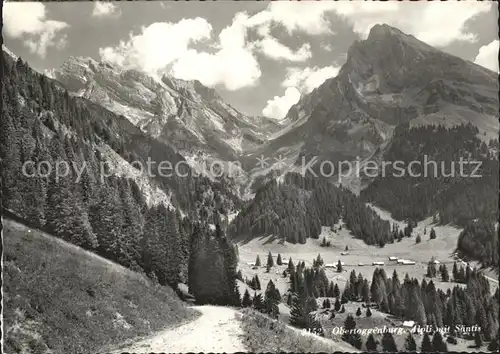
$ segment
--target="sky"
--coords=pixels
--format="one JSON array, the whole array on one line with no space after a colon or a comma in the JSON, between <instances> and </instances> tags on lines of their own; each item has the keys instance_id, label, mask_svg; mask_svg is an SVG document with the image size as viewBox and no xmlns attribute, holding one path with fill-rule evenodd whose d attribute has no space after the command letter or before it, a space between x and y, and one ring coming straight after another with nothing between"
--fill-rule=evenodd
<instances>
[{"instance_id":1,"label":"sky","mask_svg":"<svg viewBox=\"0 0 500 354\"><path fill-rule=\"evenodd\" d=\"M364 39L375 24L384 23L395 27L446 52L477 63L498 72L498 11L495 3L470 1L424 2L268 1L172 2L168 1L130 2L118 2L18 3L4 2L3 15L3 32L4 44L38 71L58 68L70 56L90 57L126 68L137 69L154 76L168 75L187 80L198 80L204 85L215 88L229 104L247 115L262 115L277 119L283 118L292 105L327 79L335 76L345 61L347 50L354 41Z\"/></svg>"}]
</instances>

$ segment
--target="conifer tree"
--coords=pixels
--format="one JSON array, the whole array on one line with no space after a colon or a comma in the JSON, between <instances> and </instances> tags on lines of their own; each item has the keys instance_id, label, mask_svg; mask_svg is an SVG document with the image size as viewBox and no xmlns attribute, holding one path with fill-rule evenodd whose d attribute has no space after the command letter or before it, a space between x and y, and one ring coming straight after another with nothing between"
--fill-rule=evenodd
<instances>
[{"instance_id":1,"label":"conifer tree","mask_svg":"<svg viewBox=\"0 0 500 354\"><path fill-rule=\"evenodd\" d=\"M341 304L338 297L337 296L334 306L335 311L339 311L341 308Z\"/></svg>"},{"instance_id":2,"label":"conifer tree","mask_svg":"<svg viewBox=\"0 0 500 354\"><path fill-rule=\"evenodd\" d=\"M443 282L449 282L449 275L448 270L445 264L442 264L441 273L441 277Z\"/></svg>"},{"instance_id":3,"label":"conifer tree","mask_svg":"<svg viewBox=\"0 0 500 354\"><path fill-rule=\"evenodd\" d=\"M452 274L453 276L453 280L456 282L460 281L459 280L459 274L457 264L458 263L454 262L453 267Z\"/></svg>"},{"instance_id":4,"label":"conifer tree","mask_svg":"<svg viewBox=\"0 0 500 354\"><path fill-rule=\"evenodd\" d=\"M282 259L280 254L278 254L276 262L277 265L282 265Z\"/></svg>"},{"instance_id":5,"label":"conifer tree","mask_svg":"<svg viewBox=\"0 0 500 354\"><path fill-rule=\"evenodd\" d=\"M361 313L361 309L359 306L356 312L356 316L359 316L357 317L361 316L362 312Z\"/></svg>"},{"instance_id":6,"label":"conifer tree","mask_svg":"<svg viewBox=\"0 0 500 354\"><path fill-rule=\"evenodd\" d=\"M372 315L372 313L370 307L367 307L366 313L366 317L371 317Z\"/></svg>"},{"instance_id":7,"label":"conifer tree","mask_svg":"<svg viewBox=\"0 0 500 354\"><path fill-rule=\"evenodd\" d=\"M480 331L475 331L474 336L474 340L476 348L480 348L483 344L482 336Z\"/></svg>"},{"instance_id":8,"label":"conifer tree","mask_svg":"<svg viewBox=\"0 0 500 354\"><path fill-rule=\"evenodd\" d=\"M406 338L405 341L405 346L406 352L416 352L417 350L417 345L414 338L413 337L412 333L410 332Z\"/></svg>"},{"instance_id":9,"label":"conifer tree","mask_svg":"<svg viewBox=\"0 0 500 354\"><path fill-rule=\"evenodd\" d=\"M271 252L269 252L268 255L267 261L267 265L270 269L271 268L274 266L274 262Z\"/></svg>"},{"instance_id":10,"label":"conifer tree","mask_svg":"<svg viewBox=\"0 0 500 354\"><path fill-rule=\"evenodd\" d=\"M326 295L328 297L335 297L334 294L334 285L332 281L330 281Z\"/></svg>"},{"instance_id":11,"label":"conifer tree","mask_svg":"<svg viewBox=\"0 0 500 354\"><path fill-rule=\"evenodd\" d=\"M264 312L265 310L265 308L263 298L261 294L256 294L258 293L254 292L252 303L254 309L260 312Z\"/></svg>"},{"instance_id":12,"label":"conifer tree","mask_svg":"<svg viewBox=\"0 0 500 354\"><path fill-rule=\"evenodd\" d=\"M421 352L424 353L432 352L433 349L431 341L427 332L425 332L421 343Z\"/></svg>"},{"instance_id":13,"label":"conifer tree","mask_svg":"<svg viewBox=\"0 0 500 354\"><path fill-rule=\"evenodd\" d=\"M270 280L266 288L264 300L264 304L267 315L268 314L273 318L277 318L279 313L278 305L281 301L281 297L272 280Z\"/></svg>"},{"instance_id":14,"label":"conifer tree","mask_svg":"<svg viewBox=\"0 0 500 354\"><path fill-rule=\"evenodd\" d=\"M289 258L288 267L288 272L290 275L294 273L295 271L295 266L293 262L291 257Z\"/></svg>"},{"instance_id":15,"label":"conifer tree","mask_svg":"<svg viewBox=\"0 0 500 354\"><path fill-rule=\"evenodd\" d=\"M261 263L259 255L257 255L255 263L255 266L260 267L261 265Z\"/></svg>"},{"instance_id":16,"label":"conifer tree","mask_svg":"<svg viewBox=\"0 0 500 354\"><path fill-rule=\"evenodd\" d=\"M337 264L337 272L341 273L343 268L342 267L341 261L339 260Z\"/></svg>"},{"instance_id":17,"label":"conifer tree","mask_svg":"<svg viewBox=\"0 0 500 354\"><path fill-rule=\"evenodd\" d=\"M333 297L334 297L338 298L340 295L340 291L337 283L336 282L334 288L333 293Z\"/></svg>"},{"instance_id":18,"label":"conifer tree","mask_svg":"<svg viewBox=\"0 0 500 354\"><path fill-rule=\"evenodd\" d=\"M392 333L386 331L383 335L381 343L384 352L389 352L396 353L398 352L396 344L394 339Z\"/></svg>"},{"instance_id":19,"label":"conifer tree","mask_svg":"<svg viewBox=\"0 0 500 354\"><path fill-rule=\"evenodd\" d=\"M430 238L431 240L436 238L436 233L433 227L430 232Z\"/></svg>"},{"instance_id":20,"label":"conifer tree","mask_svg":"<svg viewBox=\"0 0 500 354\"><path fill-rule=\"evenodd\" d=\"M438 352L448 352L447 346L445 342L443 340L441 333L438 331L436 331L434 335L431 344L432 342L433 351Z\"/></svg>"},{"instance_id":21,"label":"conifer tree","mask_svg":"<svg viewBox=\"0 0 500 354\"><path fill-rule=\"evenodd\" d=\"M248 289L246 289L242 300L242 306L245 307L251 307L252 305L252 300L248 291Z\"/></svg>"},{"instance_id":22,"label":"conifer tree","mask_svg":"<svg viewBox=\"0 0 500 354\"><path fill-rule=\"evenodd\" d=\"M493 352L497 352L499 350L498 339L498 334L489 344L487 348L489 351Z\"/></svg>"},{"instance_id":23,"label":"conifer tree","mask_svg":"<svg viewBox=\"0 0 500 354\"><path fill-rule=\"evenodd\" d=\"M376 352L378 343L375 339L372 333L370 333L367 339L366 344L366 348L368 352Z\"/></svg>"},{"instance_id":24,"label":"conifer tree","mask_svg":"<svg viewBox=\"0 0 500 354\"><path fill-rule=\"evenodd\" d=\"M353 331L356 327L356 323L352 315L348 315L345 320L344 323L344 332L342 335L342 340L354 346L358 349L360 349L362 345L360 333L353 333Z\"/></svg>"},{"instance_id":25,"label":"conifer tree","mask_svg":"<svg viewBox=\"0 0 500 354\"><path fill-rule=\"evenodd\" d=\"M427 273L426 276L431 278L435 277L437 272L436 271L436 266L432 259L431 261L429 261L427 269Z\"/></svg>"},{"instance_id":26,"label":"conifer tree","mask_svg":"<svg viewBox=\"0 0 500 354\"><path fill-rule=\"evenodd\" d=\"M417 244L421 243L421 237L419 233L416 237L415 242Z\"/></svg>"}]
</instances>

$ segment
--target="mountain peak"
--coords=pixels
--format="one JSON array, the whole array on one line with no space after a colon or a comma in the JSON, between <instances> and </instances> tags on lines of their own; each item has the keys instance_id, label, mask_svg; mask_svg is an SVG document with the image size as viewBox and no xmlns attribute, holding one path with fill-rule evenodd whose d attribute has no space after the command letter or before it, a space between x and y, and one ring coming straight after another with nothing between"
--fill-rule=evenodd
<instances>
[{"instance_id":1,"label":"mountain peak","mask_svg":"<svg viewBox=\"0 0 500 354\"><path fill-rule=\"evenodd\" d=\"M397 28L395 28L384 23L382 24L377 24L372 27L369 33L368 38L369 39L371 39L375 37L386 36L396 35L399 36L409 36Z\"/></svg>"}]
</instances>

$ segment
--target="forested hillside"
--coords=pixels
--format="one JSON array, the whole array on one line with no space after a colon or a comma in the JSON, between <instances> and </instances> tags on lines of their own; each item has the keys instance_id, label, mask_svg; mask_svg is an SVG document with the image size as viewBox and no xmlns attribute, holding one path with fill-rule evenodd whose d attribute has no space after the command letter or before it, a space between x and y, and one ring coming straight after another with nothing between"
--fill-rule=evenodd
<instances>
[{"instance_id":1,"label":"forested hillside","mask_svg":"<svg viewBox=\"0 0 500 354\"><path fill-rule=\"evenodd\" d=\"M478 129L469 124L448 128L434 125L409 128L408 124L396 127L390 146L384 155L384 160L388 162L402 161L405 169L413 160L421 163L412 165L412 172L421 176L409 176L406 169L404 177L393 165L388 165L384 176L379 176L361 193L361 197L391 212L392 216L397 220L410 219L417 221L437 213L442 224L453 223L460 226L465 226L471 220L479 218L491 221L497 219L498 199L498 141L491 141L489 146L477 138ZM482 177L460 177L460 159L482 162L480 168L474 172L476 164L464 165L464 175L478 175ZM428 163L427 174L425 170L425 161L436 161L437 170L432 163ZM452 169L456 172L452 176Z\"/></svg>"},{"instance_id":2,"label":"forested hillside","mask_svg":"<svg viewBox=\"0 0 500 354\"><path fill-rule=\"evenodd\" d=\"M480 261L486 266L498 266L498 235L493 224L498 218L498 190L499 182L498 167L498 140L492 140L487 144L477 137L478 129L471 124L448 128L433 125L409 128L408 124L397 127L391 144L384 156L385 161L403 161L406 169L413 160L422 163L413 165L412 170L421 176L409 176L407 170L405 176L399 177L400 173L392 164L387 167L384 177L379 175L361 194L362 198L389 211L395 219L419 221L430 216L435 216L436 220L442 224L451 223L465 228L459 239L457 249L463 256ZM476 162L463 165L464 176L460 175L460 158ZM425 168L425 162L436 161L436 166L429 162Z\"/></svg>"},{"instance_id":3,"label":"forested hillside","mask_svg":"<svg viewBox=\"0 0 500 354\"><path fill-rule=\"evenodd\" d=\"M125 159L144 162L149 158L157 162L153 167L153 172L157 172L158 162L167 161L173 164L184 159L168 146L145 136L126 120L84 99L72 97L57 83L36 72L20 59L16 61L3 52L2 125L0 129L0 149L2 156L3 206L39 228L72 243L90 250L137 271L143 271L163 284L175 285L179 282L186 282L189 276L188 263L200 261L190 256L193 225L217 221L212 216L220 212L227 213L237 202L236 197L219 185L204 177L194 176L186 163L179 170L184 176L158 177L149 181L171 197L169 203L149 204L144 191L140 189L134 180L105 174L106 170L101 167L107 162L102 153L108 145ZM215 249L213 253L223 260L227 275L223 280L231 282L236 262L235 250L229 246ZM58 175L54 167L65 162L71 167L67 174L63 167ZM205 227L206 248L214 241ZM207 280L206 274L198 274L202 281ZM23 173L23 165L30 160L35 163L27 165Z\"/></svg>"},{"instance_id":4,"label":"forested hillside","mask_svg":"<svg viewBox=\"0 0 500 354\"><path fill-rule=\"evenodd\" d=\"M321 231L321 226L332 226L342 219L354 236L363 240L368 244L375 244L382 245L394 239L389 222L381 220L371 208L365 206L356 196L346 189L336 187L326 180L309 176L304 177L296 173L290 173L285 176L282 184L273 179L258 190L253 201L246 206L233 221L230 227L230 234L236 237L246 236L251 237L270 234L292 243L305 243L308 237L317 238Z\"/></svg>"},{"instance_id":5,"label":"forested hillside","mask_svg":"<svg viewBox=\"0 0 500 354\"><path fill-rule=\"evenodd\" d=\"M486 267L492 266L497 267L499 266L498 250L499 242L499 235L493 223L486 221L481 220L477 221L471 221L465 228L460 235L458 240L457 249L458 253L462 258L479 260Z\"/></svg>"}]
</instances>

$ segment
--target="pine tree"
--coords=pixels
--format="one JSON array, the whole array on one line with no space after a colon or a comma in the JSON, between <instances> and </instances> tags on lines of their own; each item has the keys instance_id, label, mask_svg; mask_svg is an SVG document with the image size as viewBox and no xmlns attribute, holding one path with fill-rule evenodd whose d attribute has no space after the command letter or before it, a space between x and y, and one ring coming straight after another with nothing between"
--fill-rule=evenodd
<instances>
[{"instance_id":1,"label":"pine tree","mask_svg":"<svg viewBox=\"0 0 500 354\"><path fill-rule=\"evenodd\" d=\"M255 281L254 279L255 283L255 290L261 290L261 285L258 275L255 275L254 277Z\"/></svg>"},{"instance_id":2,"label":"pine tree","mask_svg":"<svg viewBox=\"0 0 500 354\"><path fill-rule=\"evenodd\" d=\"M345 313L346 309L345 311L345 308L343 304L341 307L340 313Z\"/></svg>"},{"instance_id":3,"label":"pine tree","mask_svg":"<svg viewBox=\"0 0 500 354\"><path fill-rule=\"evenodd\" d=\"M430 232L430 238L431 240L436 238L436 233L433 227Z\"/></svg>"},{"instance_id":4,"label":"pine tree","mask_svg":"<svg viewBox=\"0 0 500 354\"><path fill-rule=\"evenodd\" d=\"M413 336L411 332L409 332L408 335L405 340L405 346L406 352L416 352L417 350L417 345Z\"/></svg>"},{"instance_id":5,"label":"pine tree","mask_svg":"<svg viewBox=\"0 0 500 354\"><path fill-rule=\"evenodd\" d=\"M361 316L362 313L360 308L358 306L357 312L356 310L356 315L357 317Z\"/></svg>"},{"instance_id":6,"label":"pine tree","mask_svg":"<svg viewBox=\"0 0 500 354\"><path fill-rule=\"evenodd\" d=\"M252 303L254 309L260 312L264 312L265 310L265 308L263 298L261 294L258 294L254 293L253 301L253 305Z\"/></svg>"},{"instance_id":7,"label":"pine tree","mask_svg":"<svg viewBox=\"0 0 500 354\"><path fill-rule=\"evenodd\" d=\"M336 283L333 290L333 297L339 298L338 297L340 296L340 291L337 283Z\"/></svg>"},{"instance_id":8,"label":"pine tree","mask_svg":"<svg viewBox=\"0 0 500 354\"><path fill-rule=\"evenodd\" d=\"M293 262L291 257L289 258L288 267L288 272L291 276L295 271L295 266Z\"/></svg>"},{"instance_id":9,"label":"pine tree","mask_svg":"<svg viewBox=\"0 0 500 354\"><path fill-rule=\"evenodd\" d=\"M393 333L385 332L383 335L381 343L384 352L391 352L395 353L398 352L396 344L392 334Z\"/></svg>"},{"instance_id":10,"label":"pine tree","mask_svg":"<svg viewBox=\"0 0 500 354\"><path fill-rule=\"evenodd\" d=\"M458 263L454 262L453 267L452 274L453 276L453 280L456 282L460 281L459 280L459 274L457 264Z\"/></svg>"},{"instance_id":11,"label":"pine tree","mask_svg":"<svg viewBox=\"0 0 500 354\"><path fill-rule=\"evenodd\" d=\"M274 266L274 262L271 252L269 252L268 255L267 261L267 265L270 269L271 268Z\"/></svg>"},{"instance_id":12,"label":"pine tree","mask_svg":"<svg viewBox=\"0 0 500 354\"><path fill-rule=\"evenodd\" d=\"M352 315L348 315L344 323L344 329L345 331L342 336L342 340L349 343L358 349L361 349L362 344L361 337L359 333L351 333L356 327L356 323Z\"/></svg>"},{"instance_id":13,"label":"pine tree","mask_svg":"<svg viewBox=\"0 0 500 354\"><path fill-rule=\"evenodd\" d=\"M427 271L427 272L426 276L431 278L435 277L437 272L436 270L436 266L433 260L429 261Z\"/></svg>"},{"instance_id":14,"label":"pine tree","mask_svg":"<svg viewBox=\"0 0 500 354\"><path fill-rule=\"evenodd\" d=\"M314 318L314 317L310 312L316 309L316 300L307 296L305 285L302 281L298 287L298 291L293 294L292 305L290 312L290 324L298 328L311 329L317 330L321 328L319 324ZM314 302L314 305L311 303Z\"/></svg>"},{"instance_id":15,"label":"pine tree","mask_svg":"<svg viewBox=\"0 0 500 354\"><path fill-rule=\"evenodd\" d=\"M349 289L346 287L343 292L341 298L341 303L344 304L348 302L349 300Z\"/></svg>"},{"instance_id":16,"label":"pine tree","mask_svg":"<svg viewBox=\"0 0 500 354\"><path fill-rule=\"evenodd\" d=\"M278 305L281 301L281 297L272 280L270 280L266 288L264 300L264 304L267 315L268 314L273 318L277 318L279 313Z\"/></svg>"},{"instance_id":17,"label":"pine tree","mask_svg":"<svg viewBox=\"0 0 500 354\"><path fill-rule=\"evenodd\" d=\"M474 340L476 348L480 348L483 344L482 336L480 331L476 331L474 334Z\"/></svg>"},{"instance_id":18,"label":"pine tree","mask_svg":"<svg viewBox=\"0 0 500 354\"><path fill-rule=\"evenodd\" d=\"M448 352L447 346L445 342L443 340L441 333L438 331L436 331L433 337L432 342L433 351L438 352Z\"/></svg>"},{"instance_id":19,"label":"pine tree","mask_svg":"<svg viewBox=\"0 0 500 354\"><path fill-rule=\"evenodd\" d=\"M371 317L372 315L372 313L370 307L367 307L366 313L366 317Z\"/></svg>"},{"instance_id":20,"label":"pine tree","mask_svg":"<svg viewBox=\"0 0 500 354\"><path fill-rule=\"evenodd\" d=\"M257 255L255 263L255 266L259 267L261 266L261 262L259 256Z\"/></svg>"},{"instance_id":21,"label":"pine tree","mask_svg":"<svg viewBox=\"0 0 500 354\"><path fill-rule=\"evenodd\" d=\"M366 348L368 352L376 352L378 343L375 339L372 333L370 333L367 339L366 344Z\"/></svg>"},{"instance_id":22,"label":"pine tree","mask_svg":"<svg viewBox=\"0 0 500 354\"><path fill-rule=\"evenodd\" d=\"M278 254L276 264L281 266L282 264L282 259L280 254Z\"/></svg>"},{"instance_id":23,"label":"pine tree","mask_svg":"<svg viewBox=\"0 0 500 354\"><path fill-rule=\"evenodd\" d=\"M449 282L449 275L448 270L445 264L442 264L441 273L442 281L445 282Z\"/></svg>"},{"instance_id":24,"label":"pine tree","mask_svg":"<svg viewBox=\"0 0 500 354\"><path fill-rule=\"evenodd\" d=\"M341 307L341 304L338 297L337 296L334 306L335 311L339 311Z\"/></svg>"},{"instance_id":25,"label":"pine tree","mask_svg":"<svg viewBox=\"0 0 500 354\"><path fill-rule=\"evenodd\" d=\"M417 244L421 243L421 237L419 233L416 237L415 242Z\"/></svg>"},{"instance_id":26,"label":"pine tree","mask_svg":"<svg viewBox=\"0 0 500 354\"><path fill-rule=\"evenodd\" d=\"M245 307L251 307L252 305L252 300L248 291L248 289L246 289L242 300L242 306Z\"/></svg>"},{"instance_id":27,"label":"pine tree","mask_svg":"<svg viewBox=\"0 0 500 354\"><path fill-rule=\"evenodd\" d=\"M421 343L421 352L424 353L432 352L433 349L431 341L427 332L425 332Z\"/></svg>"},{"instance_id":28,"label":"pine tree","mask_svg":"<svg viewBox=\"0 0 500 354\"><path fill-rule=\"evenodd\" d=\"M494 352L498 352L499 347L498 342L498 334L489 344L487 348L489 351Z\"/></svg>"},{"instance_id":29,"label":"pine tree","mask_svg":"<svg viewBox=\"0 0 500 354\"><path fill-rule=\"evenodd\" d=\"M337 272L341 273L343 268L342 267L341 261L339 260L337 264Z\"/></svg>"}]
</instances>

